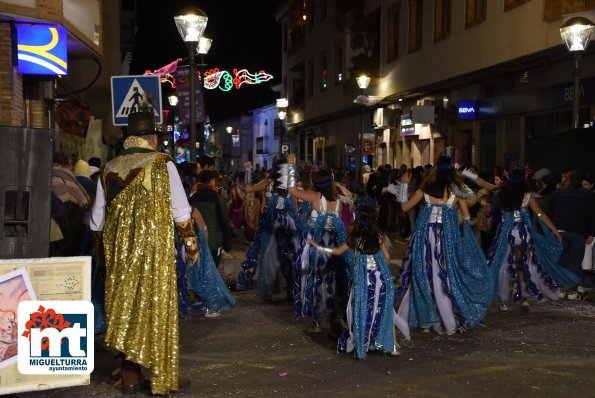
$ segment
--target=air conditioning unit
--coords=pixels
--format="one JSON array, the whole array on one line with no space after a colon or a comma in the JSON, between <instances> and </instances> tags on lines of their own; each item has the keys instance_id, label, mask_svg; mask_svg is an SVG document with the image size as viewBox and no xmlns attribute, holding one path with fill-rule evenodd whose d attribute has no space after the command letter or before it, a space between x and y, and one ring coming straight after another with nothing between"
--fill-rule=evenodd
<instances>
[{"instance_id":1,"label":"air conditioning unit","mask_svg":"<svg viewBox=\"0 0 595 398\"><path fill-rule=\"evenodd\" d=\"M376 129L388 129L390 128L395 129L397 124L397 109L393 109L387 108L381 107L383 108L378 108L374 111L373 118L373 122Z\"/></svg>"}]
</instances>

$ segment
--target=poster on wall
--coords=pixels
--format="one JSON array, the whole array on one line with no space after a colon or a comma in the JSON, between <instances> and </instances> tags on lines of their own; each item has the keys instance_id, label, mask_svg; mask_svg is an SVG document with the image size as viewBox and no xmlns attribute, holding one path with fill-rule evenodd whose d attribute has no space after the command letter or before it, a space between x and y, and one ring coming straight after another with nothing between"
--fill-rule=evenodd
<instances>
[{"instance_id":1,"label":"poster on wall","mask_svg":"<svg viewBox=\"0 0 595 398\"><path fill-rule=\"evenodd\" d=\"M18 350L17 343L18 338L17 333L17 326L18 304L23 301L27 301L36 300L26 269L21 268L0 276L0 369L17 362L17 354Z\"/></svg>"},{"instance_id":2,"label":"poster on wall","mask_svg":"<svg viewBox=\"0 0 595 398\"><path fill-rule=\"evenodd\" d=\"M18 304L24 301L38 300L43 301L91 301L91 257L61 257L57 258L20 259L0 260L0 394L11 394L29 391L37 391L47 389L90 384L90 376L85 374L74 374L26 375L19 372L17 363L18 359L16 342L18 338L17 334Z\"/></svg>"}]
</instances>

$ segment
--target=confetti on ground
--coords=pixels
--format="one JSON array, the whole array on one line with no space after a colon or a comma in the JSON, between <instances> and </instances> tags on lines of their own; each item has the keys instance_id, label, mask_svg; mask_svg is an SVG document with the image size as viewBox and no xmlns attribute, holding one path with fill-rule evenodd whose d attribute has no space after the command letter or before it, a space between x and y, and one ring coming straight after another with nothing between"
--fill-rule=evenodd
<instances>
[{"instance_id":1,"label":"confetti on ground","mask_svg":"<svg viewBox=\"0 0 595 398\"><path fill-rule=\"evenodd\" d=\"M279 372L279 376L284 378L285 377L288 375L288 372Z\"/></svg>"}]
</instances>

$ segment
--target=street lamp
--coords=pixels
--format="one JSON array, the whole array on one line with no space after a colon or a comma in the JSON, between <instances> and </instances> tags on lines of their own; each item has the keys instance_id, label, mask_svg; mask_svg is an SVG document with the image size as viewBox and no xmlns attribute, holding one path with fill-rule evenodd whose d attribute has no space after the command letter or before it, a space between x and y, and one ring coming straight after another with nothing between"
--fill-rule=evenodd
<instances>
[{"instance_id":1,"label":"street lamp","mask_svg":"<svg viewBox=\"0 0 595 398\"><path fill-rule=\"evenodd\" d=\"M201 36L199 40L196 52L202 56L206 55L210 49L213 40L204 36Z\"/></svg>"},{"instance_id":2,"label":"street lamp","mask_svg":"<svg viewBox=\"0 0 595 398\"><path fill-rule=\"evenodd\" d=\"M195 57L195 53L201 37L204 32L208 21L208 17L202 10L192 7L183 10L179 15L174 17L177 28L188 49L189 60L190 88L190 133L189 131L191 161L196 161L196 145L197 141L196 126L196 94L195 96L197 68ZM201 134L198 142L201 156L204 149L204 134Z\"/></svg>"},{"instance_id":3,"label":"street lamp","mask_svg":"<svg viewBox=\"0 0 595 398\"><path fill-rule=\"evenodd\" d=\"M364 104L364 108L362 108L361 117L361 128L358 134L356 148L356 170L361 172L362 148L362 142L365 123L364 124L365 112L366 108ZM363 96L370 82L371 78L364 73L356 78L357 84L361 91Z\"/></svg>"},{"instance_id":4,"label":"street lamp","mask_svg":"<svg viewBox=\"0 0 595 398\"><path fill-rule=\"evenodd\" d=\"M171 145L171 148L170 146L172 156L174 156L175 144L174 140L175 138L174 131L173 127L171 131L168 128L168 140ZM171 107L173 107L177 106L178 102L178 97L175 95L171 95L167 97L169 103ZM174 121L173 125L175 125L175 113L174 116ZM168 146L168 143L164 145ZM167 121L164 123L167 124Z\"/></svg>"},{"instance_id":5,"label":"street lamp","mask_svg":"<svg viewBox=\"0 0 595 398\"><path fill-rule=\"evenodd\" d=\"M590 42L591 36L594 26L593 22L583 17L573 17L561 26L560 31L561 36L569 52L573 53L575 58L574 73L573 110L572 118L573 128L578 128L579 124L580 85L579 70L580 58Z\"/></svg>"},{"instance_id":6,"label":"street lamp","mask_svg":"<svg viewBox=\"0 0 595 398\"><path fill-rule=\"evenodd\" d=\"M171 95L169 96L168 97L168 102L170 105L171 106L177 106L178 102L178 97L175 95Z\"/></svg>"},{"instance_id":7,"label":"street lamp","mask_svg":"<svg viewBox=\"0 0 595 398\"><path fill-rule=\"evenodd\" d=\"M227 126L226 129L227 133L230 134L233 132L233 127L231 126Z\"/></svg>"},{"instance_id":8,"label":"street lamp","mask_svg":"<svg viewBox=\"0 0 595 398\"><path fill-rule=\"evenodd\" d=\"M276 106L278 110L277 114L280 121L280 129L279 152L280 157L283 153L283 147L285 128L285 119L287 114L288 102L287 98L280 98L276 100Z\"/></svg>"}]
</instances>

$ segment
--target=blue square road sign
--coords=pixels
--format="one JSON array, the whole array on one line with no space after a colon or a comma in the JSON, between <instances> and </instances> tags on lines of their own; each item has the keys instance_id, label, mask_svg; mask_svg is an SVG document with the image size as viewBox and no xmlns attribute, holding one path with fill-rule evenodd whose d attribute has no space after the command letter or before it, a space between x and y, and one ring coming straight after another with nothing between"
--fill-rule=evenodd
<instances>
[{"instance_id":1,"label":"blue square road sign","mask_svg":"<svg viewBox=\"0 0 595 398\"><path fill-rule=\"evenodd\" d=\"M156 75L134 75L130 76L111 76L112 107L113 121L115 126L124 126L128 125L128 114L138 112L141 104L146 101L147 95L151 95L157 124L162 124L162 112L161 89L160 77Z\"/></svg>"}]
</instances>

